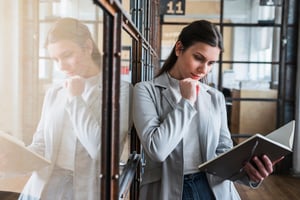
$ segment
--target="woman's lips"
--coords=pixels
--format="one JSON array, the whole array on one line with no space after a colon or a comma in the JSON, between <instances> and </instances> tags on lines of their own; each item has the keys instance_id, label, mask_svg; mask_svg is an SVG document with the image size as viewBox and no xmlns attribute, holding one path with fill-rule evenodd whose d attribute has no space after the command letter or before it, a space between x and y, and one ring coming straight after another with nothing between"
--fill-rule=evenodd
<instances>
[{"instance_id":1,"label":"woman's lips","mask_svg":"<svg viewBox=\"0 0 300 200\"><path fill-rule=\"evenodd\" d=\"M193 74L191 74L191 78L197 80L199 80L201 77L197 75Z\"/></svg>"},{"instance_id":2,"label":"woman's lips","mask_svg":"<svg viewBox=\"0 0 300 200\"><path fill-rule=\"evenodd\" d=\"M67 72L66 75L69 76L73 76L73 72Z\"/></svg>"}]
</instances>

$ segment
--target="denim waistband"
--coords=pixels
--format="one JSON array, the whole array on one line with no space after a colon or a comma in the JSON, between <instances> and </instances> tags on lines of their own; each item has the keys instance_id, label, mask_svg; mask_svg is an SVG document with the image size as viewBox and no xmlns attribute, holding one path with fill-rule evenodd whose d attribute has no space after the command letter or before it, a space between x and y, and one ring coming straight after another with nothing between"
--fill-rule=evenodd
<instances>
[{"instance_id":1,"label":"denim waistband","mask_svg":"<svg viewBox=\"0 0 300 200\"><path fill-rule=\"evenodd\" d=\"M184 180L191 180L199 178L206 178L206 174L203 172L196 172L198 173L188 174L184 175Z\"/></svg>"}]
</instances>

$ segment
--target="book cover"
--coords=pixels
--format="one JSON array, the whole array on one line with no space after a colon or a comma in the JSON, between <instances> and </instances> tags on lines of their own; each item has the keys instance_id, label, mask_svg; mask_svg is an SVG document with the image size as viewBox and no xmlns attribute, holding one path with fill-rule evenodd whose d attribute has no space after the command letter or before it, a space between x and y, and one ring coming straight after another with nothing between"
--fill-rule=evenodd
<instances>
[{"instance_id":1,"label":"book cover","mask_svg":"<svg viewBox=\"0 0 300 200\"><path fill-rule=\"evenodd\" d=\"M35 170L37 170L50 165L50 161L49 161L43 157L27 148L22 141L13 136L10 135L0 130L0 177L14 176L14 175L30 173Z\"/></svg>"},{"instance_id":2,"label":"book cover","mask_svg":"<svg viewBox=\"0 0 300 200\"><path fill-rule=\"evenodd\" d=\"M244 163L251 160L255 156L259 156L266 155L273 161L287 155L292 152L292 148L294 135L294 130L295 122L294 120L265 136L260 134L256 134L239 144L235 146L230 150L218 156L217 157L198 166L199 170L212 174L221 178L230 180L235 181L245 176L245 172L243 170Z\"/></svg>"}]
</instances>

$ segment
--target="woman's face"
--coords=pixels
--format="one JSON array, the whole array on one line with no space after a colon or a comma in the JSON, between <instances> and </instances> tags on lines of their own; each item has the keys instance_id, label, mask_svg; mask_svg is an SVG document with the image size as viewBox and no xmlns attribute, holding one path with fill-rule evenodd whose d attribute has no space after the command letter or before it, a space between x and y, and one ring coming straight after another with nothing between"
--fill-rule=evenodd
<instances>
[{"instance_id":1,"label":"woman's face","mask_svg":"<svg viewBox=\"0 0 300 200\"><path fill-rule=\"evenodd\" d=\"M89 76L89 69L91 62L91 56L89 48L84 48L80 46L76 43L70 40L61 40L59 41L54 43L50 43L48 46L48 51L50 56L53 60L57 62L59 69L68 76L73 76L77 75L82 77L86 77Z\"/></svg>"},{"instance_id":2,"label":"woman's face","mask_svg":"<svg viewBox=\"0 0 300 200\"><path fill-rule=\"evenodd\" d=\"M177 42L175 47L177 58L175 65L170 71L171 75L175 78L179 80L185 79L187 78L191 78L195 80L199 80L206 76L211 70L214 64L219 58L220 50L218 47L213 47L207 44L202 42L198 42L194 44L186 49L183 49L181 42Z\"/></svg>"}]
</instances>

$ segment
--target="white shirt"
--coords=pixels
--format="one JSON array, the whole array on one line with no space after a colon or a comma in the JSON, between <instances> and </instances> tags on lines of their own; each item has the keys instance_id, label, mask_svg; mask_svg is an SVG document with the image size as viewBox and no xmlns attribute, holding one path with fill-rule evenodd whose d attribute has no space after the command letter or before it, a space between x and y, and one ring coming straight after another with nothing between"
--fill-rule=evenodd
<instances>
[{"instance_id":1,"label":"white shirt","mask_svg":"<svg viewBox=\"0 0 300 200\"><path fill-rule=\"evenodd\" d=\"M189 174L197 172L199 172L198 167L198 165L202 163L202 160L200 150L200 146L198 128L198 123L200 122L198 114L194 116L194 117L190 124L186 127L188 129L186 133L184 134L183 138L184 168L184 174ZM181 96L179 85L179 80L172 78L168 73L169 80L171 87L172 90L176 98L177 103L179 102L182 97ZM196 105L196 108L198 111L197 107ZM197 103L194 104L197 105Z\"/></svg>"}]
</instances>

